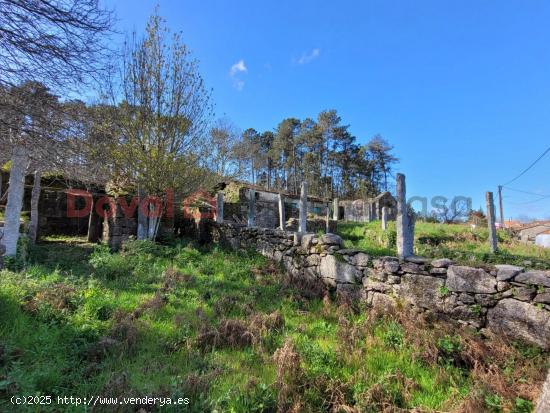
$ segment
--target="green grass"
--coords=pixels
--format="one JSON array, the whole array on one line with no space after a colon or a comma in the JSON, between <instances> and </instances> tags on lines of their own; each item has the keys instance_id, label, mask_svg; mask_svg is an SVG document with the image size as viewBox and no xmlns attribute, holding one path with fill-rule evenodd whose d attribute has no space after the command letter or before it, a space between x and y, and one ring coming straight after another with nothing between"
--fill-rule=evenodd
<instances>
[{"instance_id":1,"label":"green grass","mask_svg":"<svg viewBox=\"0 0 550 413\"><path fill-rule=\"evenodd\" d=\"M61 407L57 405L16 408L8 402L12 395L90 396L94 395L190 397L191 404L183 409L166 407L161 411L274 412L283 389L276 381L278 366L273 359L274 352L290 339L301 361L299 367L303 374L284 400L299 402L304 412L329 412L338 403L357 407L357 411L376 412L386 405L407 409L444 410L453 408L479 388L469 371L446 362L425 362L419 355L422 351L398 319L372 318L365 309L356 315L320 299L303 299L298 288L283 286L283 273L256 253L234 252L214 247L199 247L183 242L167 246L143 242L130 242L122 252L113 254L105 247L88 244L80 239L52 238L32 249L29 266L19 271L2 270L0 276L0 411L87 411L82 407ZM240 320L247 325L256 317L265 317L276 312L284 318L284 325L255 332L260 339L243 345L200 347L198 337L205 331L214 331L223 319ZM535 351L524 357L542 371L546 367L539 352ZM104 351L94 351L106 336L117 341ZM530 372L512 363L525 381L531 381ZM435 347L441 338L435 330L429 339ZM166 285L167 274L176 275L175 282ZM153 300L159 290L165 295L164 300ZM499 395L504 404L513 396ZM138 309L142 311L132 319L127 318ZM481 396L491 399L494 394L485 392Z\"/></svg>"},{"instance_id":2,"label":"green grass","mask_svg":"<svg viewBox=\"0 0 550 413\"><path fill-rule=\"evenodd\" d=\"M472 265L487 263L497 264L501 263L512 264L542 269L550 269L550 250L531 244L525 244L515 239L505 230L498 230L499 251L495 254L490 253L488 239L488 231L485 227L472 229L468 224L444 224L421 222L417 222L415 228L415 251L417 255L433 258L450 258L460 263ZM340 222L338 226L338 233L343 237L346 247L362 249L375 256L396 255L395 238L395 222L389 222L387 232L382 231L380 222L375 221L368 223Z\"/></svg>"}]
</instances>

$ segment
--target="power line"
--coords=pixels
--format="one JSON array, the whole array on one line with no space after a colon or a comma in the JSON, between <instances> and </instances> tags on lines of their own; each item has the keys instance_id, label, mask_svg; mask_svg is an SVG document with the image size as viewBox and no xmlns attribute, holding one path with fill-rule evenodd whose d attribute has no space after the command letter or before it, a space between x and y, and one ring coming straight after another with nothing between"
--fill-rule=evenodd
<instances>
[{"instance_id":1,"label":"power line","mask_svg":"<svg viewBox=\"0 0 550 413\"><path fill-rule=\"evenodd\" d=\"M512 191L526 194L536 196L545 198L550 197L550 195L539 194L537 193L521 190L516 189L508 187L504 187L508 190L510 190Z\"/></svg>"},{"instance_id":2,"label":"power line","mask_svg":"<svg viewBox=\"0 0 550 413\"><path fill-rule=\"evenodd\" d=\"M503 185L501 186L505 186L515 181L525 174L527 172L541 160L546 154L550 152L550 147L548 147L532 164L517 176Z\"/></svg>"},{"instance_id":3,"label":"power line","mask_svg":"<svg viewBox=\"0 0 550 413\"><path fill-rule=\"evenodd\" d=\"M544 196L541 198L535 200L524 202L514 204L516 205L523 205L535 203L539 202L546 199L550 198L550 195L546 196Z\"/></svg>"}]
</instances>

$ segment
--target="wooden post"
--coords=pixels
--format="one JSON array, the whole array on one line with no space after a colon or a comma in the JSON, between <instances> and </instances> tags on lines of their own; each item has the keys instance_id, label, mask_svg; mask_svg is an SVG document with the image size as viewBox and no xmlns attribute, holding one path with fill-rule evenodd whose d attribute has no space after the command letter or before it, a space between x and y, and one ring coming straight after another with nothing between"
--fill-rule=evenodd
<instances>
[{"instance_id":1,"label":"wooden post","mask_svg":"<svg viewBox=\"0 0 550 413\"><path fill-rule=\"evenodd\" d=\"M382 215L381 220L382 230L386 231L387 229L387 223L388 211L388 207L384 206L383 208L382 206Z\"/></svg>"},{"instance_id":2,"label":"wooden post","mask_svg":"<svg viewBox=\"0 0 550 413\"><path fill-rule=\"evenodd\" d=\"M284 197L281 192L278 195L278 199L279 219L279 227L281 230L285 230L286 225L285 210L284 201Z\"/></svg>"},{"instance_id":3,"label":"wooden post","mask_svg":"<svg viewBox=\"0 0 550 413\"><path fill-rule=\"evenodd\" d=\"M248 220L248 227L253 227L255 224L255 190L251 189L249 189Z\"/></svg>"},{"instance_id":4,"label":"wooden post","mask_svg":"<svg viewBox=\"0 0 550 413\"><path fill-rule=\"evenodd\" d=\"M308 190L307 186L307 182L303 181L301 185L300 209L299 212L299 232L304 233L307 231L307 190Z\"/></svg>"},{"instance_id":5,"label":"wooden post","mask_svg":"<svg viewBox=\"0 0 550 413\"><path fill-rule=\"evenodd\" d=\"M396 221L397 241L397 248L398 256L402 259L413 255L414 253L414 217L410 210L406 200L406 189L405 176L402 174L396 174L397 188L397 217Z\"/></svg>"},{"instance_id":6,"label":"wooden post","mask_svg":"<svg viewBox=\"0 0 550 413\"><path fill-rule=\"evenodd\" d=\"M339 217L339 200L338 198L334 198L333 203L333 220L337 221Z\"/></svg>"},{"instance_id":7,"label":"wooden post","mask_svg":"<svg viewBox=\"0 0 550 413\"><path fill-rule=\"evenodd\" d=\"M497 237L495 221L495 211L493 199L493 192L486 192L487 214L487 218L489 230L489 239L490 249L493 254L498 250L497 241Z\"/></svg>"},{"instance_id":8,"label":"wooden post","mask_svg":"<svg viewBox=\"0 0 550 413\"><path fill-rule=\"evenodd\" d=\"M223 192L219 191L217 194L216 205L216 222L219 223L223 223L224 219L224 196Z\"/></svg>"},{"instance_id":9,"label":"wooden post","mask_svg":"<svg viewBox=\"0 0 550 413\"><path fill-rule=\"evenodd\" d=\"M502 188L504 188L500 185L499 184L498 189L499 204L500 216L500 222L504 227L504 218L503 207Z\"/></svg>"}]
</instances>

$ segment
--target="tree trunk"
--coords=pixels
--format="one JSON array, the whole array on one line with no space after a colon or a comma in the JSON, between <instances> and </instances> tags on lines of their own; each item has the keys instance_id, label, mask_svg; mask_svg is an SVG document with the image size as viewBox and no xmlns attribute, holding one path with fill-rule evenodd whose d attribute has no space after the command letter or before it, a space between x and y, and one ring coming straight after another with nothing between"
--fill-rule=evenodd
<instances>
[{"instance_id":1,"label":"tree trunk","mask_svg":"<svg viewBox=\"0 0 550 413\"><path fill-rule=\"evenodd\" d=\"M14 149L10 173L8 195L8 199L5 212L5 220L4 233L2 242L6 249L5 256L16 256L17 244L19 237L20 221L24 192L24 183L28 160L28 153L24 147L18 146Z\"/></svg>"},{"instance_id":2,"label":"tree trunk","mask_svg":"<svg viewBox=\"0 0 550 413\"><path fill-rule=\"evenodd\" d=\"M96 243L100 241L101 235L101 224L100 217L95 210L95 204L96 200L93 195L91 188L87 188L92 195L91 201L92 201L91 209L89 214L88 227L87 237L87 241L91 243Z\"/></svg>"},{"instance_id":3,"label":"tree trunk","mask_svg":"<svg viewBox=\"0 0 550 413\"><path fill-rule=\"evenodd\" d=\"M138 191L139 200L138 209L138 216L137 239L140 240L144 240L148 238L148 220L147 216L143 212L141 207L141 203L145 197L144 191L140 188Z\"/></svg>"},{"instance_id":4,"label":"tree trunk","mask_svg":"<svg viewBox=\"0 0 550 413\"><path fill-rule=\"evenodd\" d=\"M155 243L161 223L162 215L162 209L161 212L159 216L158 217L150 218L149 225L149 232L150 236L149 239Z\"/></svg>"},{"instance_id":5,"label":"tree trunk","mask_svg":"<svg viewBox=\"0 0 550 413\"><path fill-rule=\"evenodd\" d=\"M154 241L156 236L157 226L159 219L153 212L154 205L150 204L149 210L150 212L148 222L148 228L147 239L150 240Z\"/></svg>"},{"instance_id":6,"label":"tree trunk","mask_svg":"<svg viewBox=\"0 0 550 413\"><path fill-rule=\"evenodd\" d=\"M38 227L38 208L41 189L41 171L37 169L34 173L34 179L31 198L31 209L30 224L28 233L30 242L33 244L37 241Z\"/></svg>"}]
</instances>

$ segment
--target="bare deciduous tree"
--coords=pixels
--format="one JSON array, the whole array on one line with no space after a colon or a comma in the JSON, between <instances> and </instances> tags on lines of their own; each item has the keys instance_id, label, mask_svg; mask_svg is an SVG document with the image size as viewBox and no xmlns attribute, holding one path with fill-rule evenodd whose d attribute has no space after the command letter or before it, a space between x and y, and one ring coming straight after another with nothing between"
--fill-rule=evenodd
<instances>
[{"instance_id":1,"label":"bare deciduous tree","mask_svg":"<svg viewBox=\"0 0 550 413\"><path fill-rule=\"evenodd\" d=\"M105 46L105 34L110 32L114 20L112 12L100 7L98 0L0 0L0 86L9 87L33 80L41 82L51 87L73 85L84 82L88 76L98 75L105 68L103 58L107 50Z\"/></svg>"},{"instance_id":2,"label":"bare deciduous tree","mask_svg":"<svg viewBox=\"0 0 550 413\"><path fill-rule=\"evenodd\" d=\"M240 134L236 127L227 119L219 119L209 131L209 147L211 148L208 154L208 165L210 170L221 177L239 177L240 171L238 159L238 154L240 147ZM247 150L249 157L254 148L249 147Z\"/></svg>"},{"instance_id":3,"label":"bare deciduous tree","mask_svg":"<svg viewBox=\"0 0 550 413\"><path fill-rule=\"evenodd\" d=\"M111 153L115 179L122 179L134 186L140 196L164 196L167 188L179 189L181 196L194 191L200 183L204 183L207 178L204 162L205 137L211 114L210 93L205 87L198 69L198 62L194 59L178 33L167 39L169 33L162 18L156 12L148 23L145 37L138 40L135 34L126 47L122 66L121 92L112 94L113 103L118 103L116 121L120 129L120 140ZM144 218L142 208L138 208L138 238L155 239L159 224L158 217Z\"/></svg>"},{"instance_id":4,"label":"bare deciduous tree","mask_svg":"<svg viewBox=\"0 0 550 413\"><path fill-rule=\"evenodd\" d=\"M99 75L106 66L104 58L108 49L104 46L105 35L110 32L113 21L113 13L100 7L97 0L0 0L0 136L1 152L11 154L10 176L3 242L9 255L15 255L19 232L24 186L21 182L28 170L30 161L37 165L33 169L37 178L34 193L40 195L41 160L57 162L63 154L54 151L57 147L51 133L58 117L55 113L60 107L56 98L49 94L47 86L59 89L75 86ZM36 209L32 223L37 224ZM36 235L36 224L30 233ZM46 150L48 155L41 154L41 150ZM37 206L37 198L32 205Z\"/></svg>"}]
</instances>

